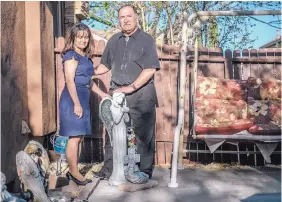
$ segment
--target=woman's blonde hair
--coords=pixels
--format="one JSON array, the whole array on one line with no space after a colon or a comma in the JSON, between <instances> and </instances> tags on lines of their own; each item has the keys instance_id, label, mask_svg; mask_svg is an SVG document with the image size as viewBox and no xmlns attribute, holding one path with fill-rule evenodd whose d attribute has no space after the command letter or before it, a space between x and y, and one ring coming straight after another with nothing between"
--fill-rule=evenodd
<instances>
[{"instance_id":1,"label":"woman's blonde hair","mask_svg":"<svg viewBox=\"0 0 282 202\"><path fill-rule=\"evenodd\" d=\"M69 30L67 35L66 38L64 49L63 48L62 55L63 55L67 52L71 50L74 50L74 40L77 35L79 31L85 31L87 32L89 37L89 41L87 46L84 51L87 57L92 58L94 57L94 40L92 36L91 32L88 26L82 23L78 23L80 24L73 25L70 30Z\"/></svg>"}]
</instances>

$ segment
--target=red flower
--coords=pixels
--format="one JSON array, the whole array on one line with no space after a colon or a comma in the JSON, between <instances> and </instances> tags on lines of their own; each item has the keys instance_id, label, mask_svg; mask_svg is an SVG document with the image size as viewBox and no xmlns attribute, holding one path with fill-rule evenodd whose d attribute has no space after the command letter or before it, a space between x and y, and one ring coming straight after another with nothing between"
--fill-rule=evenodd
<instances>
[{"instance_id":1,"label":"red flower","mask_svg":"<svg viewBox=\"0 0 282 202\"><path fill-rule=\"evenodd\" d=\"M135 138L133 142L135 146L137 142L136 143L136 139Z\"/></svg>"}]
</instances>

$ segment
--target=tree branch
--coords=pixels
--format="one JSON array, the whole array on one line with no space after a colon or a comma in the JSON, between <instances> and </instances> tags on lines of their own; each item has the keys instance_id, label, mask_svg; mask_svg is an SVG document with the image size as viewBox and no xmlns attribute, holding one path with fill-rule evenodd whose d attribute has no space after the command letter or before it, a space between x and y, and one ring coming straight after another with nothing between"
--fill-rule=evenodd
<instances>
[{"instance_id":1,"label":"tree branch","mask_svg":"<svg viewBox=\"0 0 282 202\"><path fill-rule=\"evenodd\" d=\"M266 22L258 19L254 17L250 16L247 16L250 18L257 21L265 24L270 26L274 28L281 29L280 27L277 27Z\"/></svg>"},{"instance_id":2,"label":"tree branch","mask_svg":"<svg viewBox=\"0 0 282 202\"><path fill-rule=\"evenodd\" d=\"M118 26L116 25L111 22L97 16L93 15L94 16L90 16L90 19L93 19L106 25L116 28Z\"/></svg>"}]
</instances>

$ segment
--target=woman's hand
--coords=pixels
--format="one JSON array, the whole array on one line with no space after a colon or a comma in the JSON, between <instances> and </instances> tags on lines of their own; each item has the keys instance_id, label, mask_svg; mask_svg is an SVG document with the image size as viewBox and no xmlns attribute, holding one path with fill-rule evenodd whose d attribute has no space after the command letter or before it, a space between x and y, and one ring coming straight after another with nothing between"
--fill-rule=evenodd
<instances>
[{"instance_id":1,"label":"woman's hand","mask_svg":"<svg viewBox=\"0 0 282 202\"><path fill-rule=\"evenodd\" d=\"M80 104L76 104L78 105L74 105L74 113L79 117L77 118L82 118L83 114L83 110Z\"/></svg>"}]
</instances>

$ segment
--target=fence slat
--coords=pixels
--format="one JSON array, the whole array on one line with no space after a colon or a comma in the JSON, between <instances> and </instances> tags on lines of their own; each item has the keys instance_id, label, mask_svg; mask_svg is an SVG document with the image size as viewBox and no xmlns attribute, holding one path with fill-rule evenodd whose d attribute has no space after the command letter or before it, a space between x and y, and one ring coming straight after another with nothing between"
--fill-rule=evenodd
<instances>
[{"instance_id":1,"label":"fence slat","mask_svg":"<svg viewBox=\"0 0 282 202\"><path fill-rule=\"evenodd\" d=\"M228 48L225 52L225 57L227 60L227 64L226 62L227 67L226 68L227 72L225 72L225 78L235 79L234 78L234 69L231 61L232 57L232 51L229 49Z\"/></svg>"},{"instance_id":2,"label":"fence slat","mask_svg":"<svg viewBox=\"0 0 282 202\"><path fill-rule=\"evenodd\" d=\"M241 68L241 64L233 64L234 74L234 79L238 79L240 80L242 75ZM241 51L239 50L234 50L233 53L233 58L240 58L241 56Z\"/></svg>"},{"instance_id":3,"label":"fence slat","mask_svg":"<svg viewBox=\"0 0 282 202\"><path fill-rule=\"evenodd\" d=\"M269 73L268 68L266 63L260 63L259 66L259 70L258 68L259 73L259 77L261 78L267 74ZM267 54L268 50L266 49L259 49L258 52L258 57L261 58L267 58Z\"/></svg>"},{"instance_id":4,"label":"fence slat","mask_svg":"<svg viewBox=\"0 0 282 202\"><path fill-rule=\"evenodd\" d=\"M258 64L251 64L250 76L253 77L259 77L258 66ZM258 56L257 50L255 49L251 49L250 52L250 58L257 58Z\"/></svg>"},{"instance_id":5,"label":"fence slat","mask_svg":"<svg viewBox=\"0 0 282 202\"><path fill-rule=\"evenodd\" d=\"M247 80L250 75L250 64L244 64L243 67L243 78L241 79ZM242 54L242 58L249 58L250 56L249 50L247 49L243 49Z\"/></svg>"},{"instance_id":6,"label":"fence slat","mask_svg":"<svg viewBox=\"0 0 282 202\"><path fill-rule=\"evenodd\" d=\"M281 71L282 71L281 67L281 63L279 64L275 64L273 68L273 70L275 74L275 79L281 80ZM274 57L276 58L280 58L281 61L281 48L278 49L275 49L274 52Z\"/></svg>"},{"instance_id":7,"label":"fence slat","mask_svg":"<svg viewBox=\"0 0 282 202\"><path fill-rule=\"evenodd\" d=\"M224 63L210 63L209 62L208 67L210 70L210 76L213 77L220 78L224 78ZM209 56L210 58L217 57L223 57L223 50L220 48L211 48L211 50L209 52Z\"/></svg>"}]
</instances>

